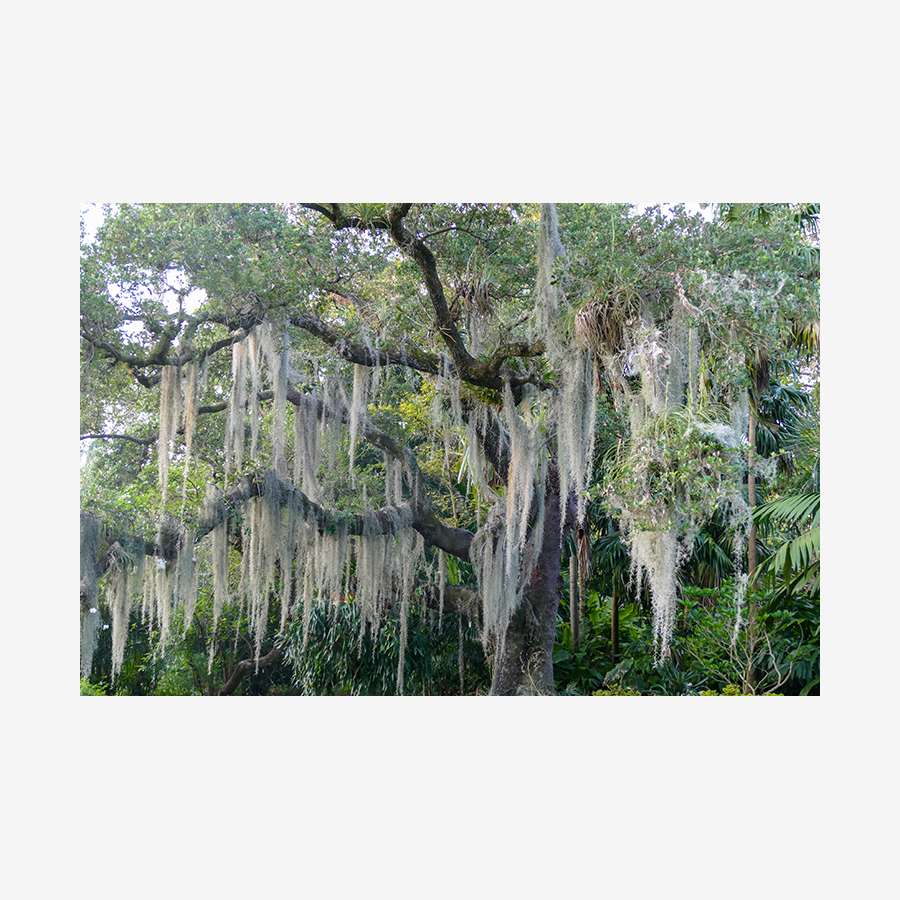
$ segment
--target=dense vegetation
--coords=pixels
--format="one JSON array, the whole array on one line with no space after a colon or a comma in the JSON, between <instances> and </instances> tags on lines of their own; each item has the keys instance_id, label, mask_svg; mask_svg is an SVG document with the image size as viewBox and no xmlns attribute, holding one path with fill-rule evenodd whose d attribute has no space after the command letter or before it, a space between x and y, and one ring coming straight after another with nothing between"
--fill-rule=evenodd
<instances>
[{"instance_id":1,"label":"dense vegetation","mask_svg":"<svg viewBox=\"0 0 900 900\"><path fill-rule=\"evenodd\" d=\"M818 694L819 686L818 204L714 204L701 210L613 205L455 204L124 204L109 208L96 234L83 234L81 253L81 675L84 694Z\"/></svg>"}]
</instances>

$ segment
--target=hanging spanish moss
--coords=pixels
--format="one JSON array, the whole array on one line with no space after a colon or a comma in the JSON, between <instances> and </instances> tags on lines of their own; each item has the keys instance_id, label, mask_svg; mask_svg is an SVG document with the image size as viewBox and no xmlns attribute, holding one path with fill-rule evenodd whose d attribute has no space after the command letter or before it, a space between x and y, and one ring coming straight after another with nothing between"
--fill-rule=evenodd
<instances>
[{"instance_id":1,"label":"hanging spanish moss","mask_svg":"<svg viewBox=\"0 0 900 900\"><path fill-rule=\"evenodd\" d=\"M177 600L183 611L184 633L186 634L194 615L197 599L199 574L196 564L194 533L188 527L182 530L175 567L176 594Z\"/></svg>"},{"instance_id":2,"label":"hanging spanish moss","mask_svg":"<svg viewBox=\"0 0 900 900\"><path fill-rule=\"evenodd\" d=\"M397 693L402 696L404 692L404 675L405 653L408 637L409 596L405 594L401 597L400 604L400 628L397 677Z\"/></svg>"},{"instance_id":3,"label":"hanging spanish moss","mask_svg":"<svg viewBox=\"0 0 900 900\"><path fill-rule=\"evenodd\" d=\"M528 525L534 493L537 464L537 442L539 438L519 416L508 380L504 385L503 406L503 419L510 437L510 460L507 482L506 511L506 577L509 584L515 584L518 578L519 563L528 533Z\"/></svg>"},{"instance_id":4,"label":"hanging spanish moss","mask_svg":"<svg viewBox=\"0 0 900 900\"><path fill-rule=\"evenodd\" d=\"M746 392L732 392L729 409L704 401L701 380L700 339L688 316L700 312L688 299L679 277L675 276L675 291L666 316L656 317L645 302L635 317L620 323L623 349L617 354L606 352L602 357L610 382L616 386L616 398L626 404L632 433L629 448L612 467L606 495L620 511L620 521L631 555L631 584L638 592L644 582L649 586L654 617L654 643L657 665L667 657L675 617L678 569L690 554L699 526L711 516L725 494L730 508L730 529L734 537L736 629L740 626L740 610L748 578L742 573L742 558L749 521L739 482L739 450L746 423ZM639 375L639 390L633 390L628 377Z\"/></svg>"},{"instance_id":5,"label":"hanging spanish moss","mask_svg":"<svg viewBox=\"0 0 900 900\"><path fill-rule=\"evenodd\" d=\"M349 466L351 477L351 482L355 488L355 457L356 441L360 420L366 410L369 381L369 372L366 366L355 364L353 370L353 386L352 399L350 407L349 437L350 445L350 453Z\"/></svg>"},{"instance_id":6,"label":"hanging spanish moss","mask_svg":"<svg viewBox=\"0 0 900 900\"><path fill-rule=\"evenodd\" d=\"M229 575L230 571L228 535L228 519L221 514L222 496L221 490L211 483L207 487L204 505L204 519L218 521L211 532L211 548L213 583L213 634L215 632L224 607L230 602L229 591Z\"/></svg>"},{"instance_id":7,"label":"hanging spanish moss","mask_svg":"<svg viewBox=\"0 0 900 900\"><path fill-rule=\"evenodd\" d=\"M82 679L90 676L93 657L99 638L101 627L101 619L98 608L98 574L96 562L99 555L100 531L100 521L82 510L80 516L80 583L81 605L80 617L81 625L80 658Z\"/></svg>"},{"instance_id":8,"label":"hanging spanish moss","mask_svg":"<svg viewBox=\"0 0 900 900\"><path fill-rule=\"evenodd\" d=\"M494 518L475 534L470 547L470 559L475 572L483 607L483 641L486 652L491 641L495 644L495 657L503 654L508 626L521 597L517 578L510 584L506 577L506 562L508 537L504 523L500 518Z\"/></svg>"},{"instance_id":9,"label":"hanging spanish moss","mask_svg":"<svg viewBox=\"0 0 900 900\"><path fill-rule=\"evenodd\" d=\"M391 457L387 452L384 453L385 485L385 502L386 506L398 506L403 503L403 468L400 461Z\"/></svg>"},{"instance_id":10,"label":"hanging spanish moss","mask_svg":"<svg viewBox=\"0 0 900 900\"><path fill-rule=\"evenodd\" d=\"M194 435L199 405L199 371L196 362L191 362L183 368L183 426L185 447L184 452L184 465L182 499L181 510L179 516L183 521L187 496L188 476L190 469Z\"/></svg>"},{"instance_id":11,"label":"hanging spanish moss","mask_svg":"<svg viewBox=\"0 0 900 900\"><path fill-rule=\"evenodd\" d=\"M538 249L537 254L538 272L535 290L535 320L536 336L543 339L547 346L548 358L555 362L567 354L570 348L560 332L561 311L563 299L560 284L560 267L565 265L565 252L559 234L558 216L555 204L542 204L540 211Z\"/></svg>"},{"instance_id":12,"label":"hanging spanish moss","mask_svg":"<svg viewBox=\"0 0 900 900\"><path fill-rule=\"evenodd\" d=\"M181 416L182 402L179 367L166 365L161 370L160 415L159 433L157 445L160 492L162 496L160 507L164 508L167 495L169 467L174 441Z\"/></svg>"},{"instance_id":13,"label":"hanging spanish moss","mask_svg":"<svg viewBox=\"0 0 900 900\"><path fill-rule=\"evenodd\" d=\"M256 324L250 331L247 337L247 361L250 379L250 386L247 401L247 413L249 417L251 436L250 459L255 464L259 462L260 395L262 388L262 370L264 350L264 346L268 337L268 329Z\"/></svg>"},{"instance_id":14,"label":"hanging spanish moss","mask_svg":"<svg viewBox=\"0 0 900 900\"><path fill-rule=\"evenodd\" d=\"M232 374L226 427L225 452L225 470L226 478L234 471L242 469L245 438L245 418L248 347L248 339L236 340L232 347Z\"/></svg>"},{"instance_id":15,"label":"hanging spanish moss","mask_svg":"<svg viewBox=\"0 0 900 900\"><path fill-rule=\"evenodd\" d=\"M735 622L732 634L732 645L736 644L743 622L743 608L750 577L744 570L743 560L749 538L752 521L752 510L744 498L740 490L736 489L728 499L730 508L729 525L733 538L734 590Z\"/></svg>"},{"instance_id":16,"label":"hanging spanish moss","mask_svg":"<svg viewBox=\"0 0 900 900\"><path fill-rule=\"evenodd\" d=\"M172 573L169 561L163 558L157 558L156 562L154 591L155 607L155 615L159 628L159 635L158 639L160 651L164 650L167 644L170 632L175 585L175 579Z\"/></svg>"},{"instance_id":17,"label":"hanging spanish moss","mask_svg":"<svg viewBox=\"0 0 900 900\"><path fill-rule=\"evenodd\" d=\"M106 602L112 621L111 680L113 684L122 667L130 620L130 613L135 594L139 591L143 580L144 560L143 549L139 547L132 553L126 552L118 542L110 549L110 563L107 577Z\"/></svg>"},{"instance_id":18,"label":"hanging spanish moss","mask_svg":"<svg viewBox=\"0 0 900 900\"><path fill-rule=\"evenodd\" d=\"M272 465L276 473L283 478L287 478L287 465L285 451L285 433L288 379L290 362L290 354L285 335L285 346L279 351L273 354L271 375L273 383L273 444Z\"/></svg>"},{"instance_id":19,"label":"hanging spanish moss","mask_svg":"<svg viewBox=\"0 0 900 900\"><path fill-rule=\"evenodd\" d=\"M324 403L321 416L316 414L314 404L300 404L294 407L294 444L293 481L313 502L322 503L324 499L318 476L319 470L322 464L322 447L329 444L326 428L326 415ZM317 395L313 394L310 399L315 400Z\"/></svg>"},{"instance_id":20,"label":"hanging spanish moss","mask_svg":"<svg viewBox=\"0 0 900 900\"><path fill-rule=\"evenodd\" d=\"M565 527L566 517L565 513L572 490L576 494L578 523L583 522L586 511L586 490L592 476L599 383L593 356L597 349L592 342L585 342L579 323L585 316L576 317L574 334L569 332L562 312L565 302L562 287L566 256L559 234L558 220L555 204L544 204L541 209L538 249L538 274L535 293L535 321L538 337L544 340L547 348L547 357L559 374L560 384L557 412L557 464L560 481L561 528Z\"/></svg>"},{"instance_id":21,"label":"hanging spanish moss","mask_svg":"<svg viewBox=\"0 0 900 900\"><path fill-rule=\"evenodd\" d=\"M560 408L557 445L558 449L557 461L560 483L560 500L563 512L561 526L565 524L566 518L564 513L570 490L575 490L578 503L578 523L582 523L586 514L587 490L593 470L598 391L599 387L596 370L590 350L573 350L568 358L562 375L563 385Z\"/></svg>"},{"instance_id":22,"label":"hanging spanish moss","mask_svg":"<svg viewBox=\"0 0 900 900\"><path fill-rule=\"evenodd\" d=\"M499 499L489 475L491 468L484 451L484 438L491 431L497 430L496 415L491 407L482 404L469 416L465 430L465 448L459 471L465 473L467 490L475 490L478 501L476 505L476 521L479 528L481 526L484 505L491 506ZM503 432L504 447L508 447L508 436Z\"/></svg>"}]
</instances>

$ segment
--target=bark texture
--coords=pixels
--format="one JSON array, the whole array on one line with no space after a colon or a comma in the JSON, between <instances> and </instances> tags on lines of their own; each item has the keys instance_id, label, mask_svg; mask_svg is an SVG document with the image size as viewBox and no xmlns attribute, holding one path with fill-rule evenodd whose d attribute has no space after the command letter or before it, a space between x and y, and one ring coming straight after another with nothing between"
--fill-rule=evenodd
<instances>
[{"instance_id":1,"label":"bark texture","mask_svg":"<svg viewBox=\"0 0 900 900\"><path fill-rule=\"evenodd\" d=\"M495 695L546 695L555 694L552 658L556 632L557 617L562 595L563 583L561 572L561 518L558 477L555 471L549 475L544 506L544 522L543 541L534 572L523 593L523 598L509 624L502 650L494 659L491 693ZM566 528L570 527L575 515L574 505L570 500L566 514Z\"/></svg>"}]
</instances>

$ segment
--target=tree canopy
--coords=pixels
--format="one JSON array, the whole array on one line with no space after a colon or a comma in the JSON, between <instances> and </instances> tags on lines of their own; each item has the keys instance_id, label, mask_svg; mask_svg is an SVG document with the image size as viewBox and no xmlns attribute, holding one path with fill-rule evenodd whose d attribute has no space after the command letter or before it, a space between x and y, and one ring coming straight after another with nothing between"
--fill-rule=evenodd
<instances>
[{"instance_id":1,"label":"tree canopy","mask_svg":"<svg viewBox=\"0 0 900 900\"><path fill-rule=\"evenodd\" d=\"M466 692L466 681L494 694L557 693L560 673L578 657L578 624L590 625L588 596L645 599L652 623L645 639L656 670L674 663L678 612L727 582L732 652L743 629L753 646L744 687L783 685L797 670L764 665L764 592L782 612L797 595L818 602L818 503L791 504L791 496L818 497L818 206L814 204L721 204L704 208L584 204L283 203L279 204L120 204L109 207L96 235L83 234L81 253L81 674L114 688L130 673L128 647L153 664L190 645L194 690L228 694L281 665L296 691L345 687L376 692Z\"/></svg>"}]
</instances>

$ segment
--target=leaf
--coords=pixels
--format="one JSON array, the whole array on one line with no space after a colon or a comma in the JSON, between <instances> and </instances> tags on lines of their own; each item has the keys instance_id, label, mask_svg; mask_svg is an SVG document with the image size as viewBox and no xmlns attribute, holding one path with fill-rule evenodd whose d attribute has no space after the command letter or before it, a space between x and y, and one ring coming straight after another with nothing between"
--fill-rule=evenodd
<instances>
[{"instance_id":1,"label":"leaf","mask_svg":"<svg viewBox=\"0 0 900 900\"><path fill-rule=\"evenodd\" d=\"M810 690L814 687L820 683L820 678L817 678L811 682L804 687L800 692L799 696L807 696Z\"/></svg>"},{"instance_id":2,"label":"leaf","mask_svg":"<svg viewBox=\"0 0 900 900\"><path fill-rule=\"evenodd\" d=\"M759 506L754 512L754 518L757 524L764 525L774 519L788 527L801 527L811 518L810 524L814 526L819 523L820 496L817 492L812 494L789 495Z\"/></svg>"},{"instance_id":3,"label":"leaf","mask_svg":"<svg viewBox=\"0 0 900 900\"><path fill-rule=\"evenodd\" d=\"M619 679L628 672L634 663L634 659L630 658L621 662L608 672L604 678L603 684L607 685Z\"/></svg>"}]
</instances>

